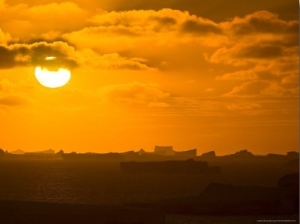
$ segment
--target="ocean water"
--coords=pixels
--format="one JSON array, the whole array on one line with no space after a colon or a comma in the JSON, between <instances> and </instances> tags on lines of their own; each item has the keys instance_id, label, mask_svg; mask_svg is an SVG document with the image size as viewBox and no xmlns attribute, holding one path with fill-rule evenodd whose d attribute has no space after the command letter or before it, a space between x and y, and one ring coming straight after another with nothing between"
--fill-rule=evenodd
<instances>
[{"instance_id":1,"label":"ocean water","mask_svg":"<svg viewBox=\"0 0 300 224\"><path fill-rule=\"evenodd\" d=\"M198 195L210 182L228 183L246 185L276 186L278 179L282 174L272 167L265 167L253 166L257 169L259 168L264 170L264 174L258 170L252 171L233 168L223 170L222 174L214 175L190 174L141 173L123 173L120 169L119 163L114 163L90 161L67 161L61 160L21 161L6 161L2 160L0 163L0 200L13 200L51 202L76 203L112 205L120 205L124 203L149 202L165 199Z\"/></svg>"},{"instance_id":2,"label":"ocean water","mask_svg":"<svg viewBox=\"0 0 300 224\"><path fill-rule=\"evenodd\" d=\"M120 171L119 163L109 163L89 161L82 162L78 161L72 161L54 160L52 161L0 161L0 200L16 200L72 203L105 204L112 204L116 205L126 203L143 202L147 202L176 197L182 197L199 194L205 187L210 182L217 177L205 178L198 174L159 174L155 173L141 174L134 174L124 173Z\"/></svg>"},{"instance_id":3,"label":"ocean water","mask_svg":"<svg viewBox=\"0 0 300 224\"><path fill-rule=\"evenodd\" d=\"M92 204L109 205L121 205L125 203L151 202L170 198L193 196L197 195L210 183L214 182L238 185L247 185L276 186L280 177L292 171L282 169L282 164L255 164L243 166L243 164L224 164L221 167L222 173L217 175L185 174L145 173L123 173L120 169L119 163L106 162L86 161L44 160L0 160L0 200L51 202L60 203ZM258 220L290 220L294 223L298 223L299 217L258 217L251 216L247 217L216 216L196 216L167 214L165 218L165 224L207 224L224 223L228 224L245 223L258 223Z\"/></svg>"}]
</instances>

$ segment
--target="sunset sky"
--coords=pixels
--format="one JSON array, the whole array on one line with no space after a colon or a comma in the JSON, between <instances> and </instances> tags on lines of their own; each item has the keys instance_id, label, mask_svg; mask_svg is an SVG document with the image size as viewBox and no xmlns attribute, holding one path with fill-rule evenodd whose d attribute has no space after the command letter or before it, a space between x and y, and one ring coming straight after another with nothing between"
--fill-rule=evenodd
<instances>
[{"instance_id":1,"label":"sunset sky","mask_svg":"<svg viewBox=\"0 0 300 224\"><path fill-rule=\"evenodd\" d=\"M48 149L83 152L121 152L143 148L152 152L155 145L172 145L176 151L198 148L198 154L212 150L218 155L227 154L246 149L256 154L281 153L298 149L299 113L299 60L298 53L299 31L299 0L254 0L250 1L222 0L127 0L88 0L82 1L14 0L0 1L0 148L9 151L20 149L28 152ZM47 88L39 84L34 75L36 66L43 65L45 57L56 57L58 65L71 70L72 76L68 84L59 88Z\"/></svg>"}]
</instances>

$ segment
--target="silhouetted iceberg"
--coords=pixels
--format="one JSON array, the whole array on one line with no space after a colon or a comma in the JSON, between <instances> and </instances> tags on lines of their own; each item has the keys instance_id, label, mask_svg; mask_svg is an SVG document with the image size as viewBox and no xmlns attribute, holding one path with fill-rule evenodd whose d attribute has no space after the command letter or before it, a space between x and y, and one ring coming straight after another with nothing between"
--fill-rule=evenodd
<instances>
[{"instance_id":1,"label":"silhouetted iceberg","mask_svg":"<svg viewBox=\"0 0 300 224\"><path fill-rule=\"evenodd\" d=\"M215 151L211 151L204 153L200 156L203 158L215 158L216 156L216 155Z\"/></svg>"},{"instance_id":2,"label":"silhouetted iceberg","mask_svg":"<svg viewBox=\"0 0 300 224\"><path fill-rule=\"evenodd\" d=\"M120 153L112 153L114 152L100 154L98 153L79 153L73 152L71 153L65 153L61 156L66 160L85 160L104 161L120 161L124 159L124 156Z\"/></svg>"},{"instance_id":3,"label":"silhouetted iceberg","mask_svg":"<svg viewBox=\"0 0 300 224\"><path fill-rule=\"evenodd\" d=\"M173 146L155 146L154 151L155 154L165 155L168 156L175 155L175 151L173 150Z\"/></svg>"},{"instance_id":4,"label":"silhouetted iceberg","mask_svg":"<svg viewBox=\"0 0 300 224\"><path fill-rule=\"evenodd\" d=\"M299 160L299 152L293 151L289 151L288 153L287 151L287 156L293 158L298 158Z\"/></svg>"},{"instance_id":5,"label":"silhouetted iceberg","mask_svg":"<svg viewBox=\"0 0 300 224\"><path fill-rule=\"evenodd\" d=\"M242 158L240 159L247 158L253 158L254 156L253 154L246 149L245 149L243 150L242 150L230 155L226 155L225 157L238 158Z\"/></svg>"},{"instance_id":6,"label":"silhouetted iceberg","mask_svg":"<svg viewBox=\"0 0 300 224\"><path fill-rule=\"evenodd\" d=\"M179 156L180 158L180 156L185 157L193 158L197 156L197 149L195 149L197 148L183 151L175 151L175 156Z\"/></svg>"},{"instance_id":7,"label":"silhouetted iceberg","mask_svg":"<svg viewBox=\"0 0 300 224\"><path fill-rule=\"evenodd\" d=\"M196 161L192 159L187 159L189 160L182 161L178 160L162 161L140 162L133 161L129 162L120 162L120 166L122 171L127 172L132 172L141 173L145 172L162 173L220 173L220 167L217 166L213 167L209 167L207 162L201 161Z\"/></svg>"}]
</instances>

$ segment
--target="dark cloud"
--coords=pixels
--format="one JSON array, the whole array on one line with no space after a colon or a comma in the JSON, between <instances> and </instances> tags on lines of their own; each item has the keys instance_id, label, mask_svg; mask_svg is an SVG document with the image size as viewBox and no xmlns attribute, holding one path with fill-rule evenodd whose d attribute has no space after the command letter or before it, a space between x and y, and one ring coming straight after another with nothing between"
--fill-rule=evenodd
<instances>
[{"instance_id":1,"label":"dark cloud","mask_svg":"<svg viewBox=\"0 0 300 224\"><path fill-rule=\"evenodd\" d=\"M15 60L14 59L14 52L11 51L5 47L1 46L0 47L0 68L10 68L15 66L16 64Z\"/></svg>"},{"instance_id":2,"label":"dark cloud","mask_svg":"<svg viewBox=\"0 0 300 224\"><path fill-rule=\"evenodd\" d=\"M284 55L284 51L283 50L280 46L274 45L262 45L257 44L253 45L250 45L242 49L237 53L236 57L243 58L261 58L266 59L271 58L277 58Z\"/></svg>"},{"instance_id":3,"label":"dark cloud","mask_svg":"<svg viewBox=\"0 0 300 224\"><path fill-rule=\"evenodd\" d=\"M108 68L109 69L120 69L137 70L150 70L150 68L146 65L138 62L127 60L129 61L127 61L123 60L125 61L118 63L114 63L116 64L112 63Z\"/></svg>"},{"instance_id":4,"label":"dark cloud","mask_svg":"<svg viewBox=\"0 0 300 224\"><path fill-rule=\"evenodd\" d=\"M248 15L243 18L236 18L232 23L230 29L232 29L236 35L245 35L263 33L268 34L266 33L277 34L282 34L280 33L286 34L290 33L297 34L299 33L299 24L296 20L292 21L285 21L278 18L278 15L272 13L267 11L259 11L252 14Z\"/></svg>"},{"instance_id":5,"label":"dark cloud","mask_svg":"<svg viewBox=\"0 0 300 224\"><path fill-rule=\"evenodd\" d=\"M282 63L289 64L289 61L294 60L295 57L298 57L298 47L286 47L274 44L273 40L268 43L265 40L264 43L258 42L254 39L253 42L243 43L242 41L237 43L232 43L232 47L224 47L220 48L213 53L211 57L207 57L207 60L214 63L219 63L230 64L236 66L242 66L246 65L250 63L256 63L252 65L254 66L258 63L263 62L273 63L275 59L276 60L282 59Z\"/></svg>"},{"instance_id":6,"label":"dark cloud","mask_svg":"<svg viewBox=\"0 0 300 224\"><path fill-rule=\"evenodd\" d=\"M9 68L17 66L26 66L31 65L35 66L39 65L42 66L44 65L58 67L62 66L69 67L73 67L77 65L77 61L72 58L74 51L73 47L69 46L67 43L61 42L55 42L51 43L43 42L39 42L31 44L13 44L5 46L0 46L0 68ZM52 61L47 61L44 59L48 56L53 56L57 59Z\"/></svg>"},{"instance_id":7,"label":"dark cloud","mask_svg":"<svg viewBox=\"0 0 300 224\"><path fill-rule=\"evenodd\" d=\"M177 23L176 19L175 19L171 17L153 17L151 18L150 16L150 18L159 22L159 24L163 25L164 26L175 25Z\"/></svg>"},{"instance_id":8,"label":"dark cloud","mask_svg":"<svg viewBox=\"0 0 300 224\"><path fill-rule=\"evenodd\" d=\"M149 19L157 22L157 24L154 29L158 31L162 30L163 29L169 29L177 24L177 20L174 18L166 16L167 17L163 17L153 16L155 17L150 17Z\"/></svg>"},{"instance_id":9,"label":"dark cloud","mask_svg":"<svg viewBox=\"0 0 300 224\"><path fill-rule=\"evenodd\" d=\"M221 32L221 30L215 25L211 23L199 22L201 21L188 20L182 24L182 29L181 27L182 32L187 33L203 34L211 33L220 34Z\"/></svg>"},{"instance_id":10,"label":"dark cloud","mask_svg":"<svg viewBox=\"0 0 300 224\"><path fill-rule=\"evenodd\" d=\"M299 35L285 35L283 34L281 39L280 37L276 39L274 37L274 40L262 40L260 43L264 45L268 45L281 46L285 48L295 47L299 45ZM281 35L279 33L279 35L277 37Z\"/></svg>"},{"instance_id":11,"label":"dark cloud","mask_svg":"<svg viewBox=\"0 0 300 224\"><path fill-rule=\"evenodd\" d=\"M192 14L211 19L212 20L218 22L237 16L242 16L258 10L267 10L281 15L281 18L291 20L291 19L298 20L299 10L299 2L295 0L252 0L249 2L230 0L225 1L223 0L184 0L153 0L149 1L139 0L130 0L126 1L122 0L105 0L101 1L89 0L85 1L84 6L80 0L75 0L84 7L88 7L89 5L95 8L99 7L109 11L138 10L150 10L148 9L158 10L165 8L177 9L183 11L188 11Z\"/></svg>"},{"instance_id":12,"label":"dark cloud","mask_svg":"<svg viewBox=\"0 0 300 224\"><path fill-rule=\"evenodd\" d=\"M85 28L86 31L87 29L90 33L95 34L104 34L117 36L121 36L136 37L141 36L140 32L142 31L129 27L130 28L123 26L100 26L98 27Z\"/></svg>"},{"instance_id":13,"label":"dark cloud","mask_svg":"<svg viewBox=\"0 0 300 224\"><path fill-rule=\"evenodd\" d=\"M177 16L184 14L182 12L168 9L158 10L160 11L148 10L136 10L117 12L107 12L99 13L93 17L89 21L96 26L87 28L95 32L108 33L117 35L134 36L138 36L144 34L148 32L174 29L174 28L178 22Z\"/></svg>"},{"instance_id":14,"label":"dark cloud","mask_svg":"<svg viewBox=\"0 0 300 224\"><path fill-rule=\"evenodd\" d=\"M69 57L71 56L67 54L69 53L64 51L58 47L57 48L47 44L41 44L31 48L30 54L31 56L31 63L34 65L43 65L48 67L50 66L59 67L62 65L68 67L72 67L76 66L77 62ZM44 59L48 56L52 56L56 57L55 60L46 60Z\"/></svg>"}]
</instances>

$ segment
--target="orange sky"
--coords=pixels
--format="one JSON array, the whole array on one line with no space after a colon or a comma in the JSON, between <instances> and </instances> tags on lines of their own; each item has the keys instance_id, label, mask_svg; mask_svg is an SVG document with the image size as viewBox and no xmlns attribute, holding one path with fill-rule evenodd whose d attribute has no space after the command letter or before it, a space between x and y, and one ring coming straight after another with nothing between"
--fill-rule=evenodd
<instances>
[{"instance_id":1,"label":"orange sky","mask_svg":"<svg viewBox=\"0 0 300 224\"><path fill-rule=\"evenodd\" d=\"M188 1L182 0L150 1L132 0L128 1L114 0L58 1L16 0L6 1L0 0L0 148L10 151L20 149L27 151L35 151L48 149L83 152L103 152L137 150L143 148L147 151L152 151L155 145L173 145L176 151L198 148L198 154L215 149L217 155L236 152L245 148L256 154L281 153L298 149L298 117L299 71L298 42L299 38L298 17L299 3L295 0L273 0L241 2L230 0ZM34 69L48 56L56 56L62 66L72 69L71 81L65 86L55 89L43 87L35 80Z\"/></svg>"}]
</instances>

